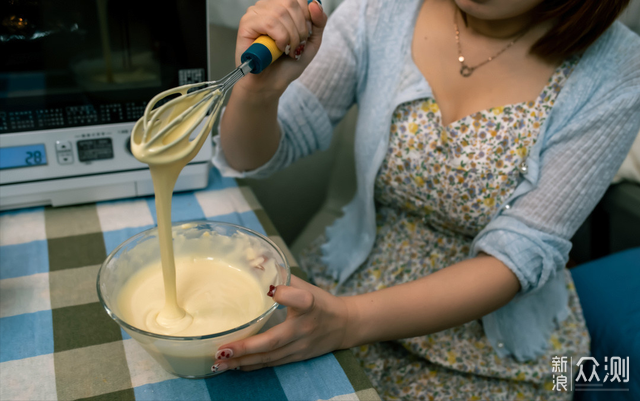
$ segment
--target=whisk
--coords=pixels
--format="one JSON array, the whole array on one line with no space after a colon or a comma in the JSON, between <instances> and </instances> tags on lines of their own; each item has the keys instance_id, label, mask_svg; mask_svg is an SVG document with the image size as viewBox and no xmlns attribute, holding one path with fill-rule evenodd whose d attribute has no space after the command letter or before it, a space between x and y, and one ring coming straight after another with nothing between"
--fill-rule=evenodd
<instances>
[{"instance_id":1,"label":"whisk","mask_svg":"<svg viewBox=\"0 0 640 401\"><path fill-rule=\"evenodd\" d=\"M183 158L188 162L196 155L204 143L216 120L227 92L243 77L250 72L255 74L259 73L283 54L269 36L264 35L257 38L253 43L241 56L241 65L219 80L186 85L170 89L153 97L146 107L144 114L135 124L130 140L132 153L140 161L152 164L160 164ZM192 133L206 117L206 122L199 133L191 140ZM161 101L165 101L168 97L174 97L160 106L156 107ZM168 149L173 149L169 156L165 153Z\"/></svg>"}]
</instances>

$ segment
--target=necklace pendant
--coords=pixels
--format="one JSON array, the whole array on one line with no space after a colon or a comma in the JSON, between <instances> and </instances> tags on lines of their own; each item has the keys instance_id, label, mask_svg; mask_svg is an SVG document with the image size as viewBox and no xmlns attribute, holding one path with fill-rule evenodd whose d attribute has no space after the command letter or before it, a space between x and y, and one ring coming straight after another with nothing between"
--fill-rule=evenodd
<instances>
[{"instance_id":1,"label":"necklace pendant","mask_svg":"<svg viewBox=\"0 0 640 401\"><path fill-rule=\"evenodd\" d=\"M466 66L464 64L461 66L460 73L463 77L469 77L472 73L474 70L474 68Z\"/></svg>"}]
</instances>

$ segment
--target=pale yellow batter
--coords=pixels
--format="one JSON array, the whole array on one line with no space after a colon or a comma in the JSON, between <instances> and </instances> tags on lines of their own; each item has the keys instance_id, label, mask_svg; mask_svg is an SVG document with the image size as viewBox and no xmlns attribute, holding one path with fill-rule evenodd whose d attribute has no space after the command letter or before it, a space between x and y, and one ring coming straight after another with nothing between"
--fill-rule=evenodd
<instances>
[{"instance_id":1,"label":"pale yellow batter","mask_svg":"<svg viewBox=\"0 0 640 401\"><path fill-rule=\"evenodd\" d=\"M188 135L183 138L189 128L198 122L198 112L183 118L178 116L203 98L204 94L198 94L168 109L149 123L146 142L135 133L142 125L140 120L134 130L131 145L133 155L140 161L149 165L154 187L162 268L157 264L152 265L129 281L119 297L119 302L124 320L137 327L154 333L189 336L194 335L211 334L246 323L260 315L273 303L266 300L266 289L260 287L252 277L233 264L225 268L196 254L175 260L171 228L171 201L173 189L181 170L198 152L208 136L206 129L195 140L198 146L192 147ZM152 138L165 127L173 127L155 142ZM176 264L181 272L176 283ZM217 104L212 113L218 113L221 104ZM213 98L220 97L223 93L216 91Z\"/></svg>"},{"instance_id":2,"label":"pale yellow batter","mask_svg":"<svg viewBox=\"0 0 640 401\"><path fill-rule=\"evenodd\" d=\"M178 257L175 262L178 268L176 284L179 304L186 312L188 318L167 322L157 318L165 303L165 295L161 264L157 263L149 265L127 281L118 298L118 307L124 320L134 326L158 334L178 336L196 336L222 332L235 328L256 318L263 313L273 304L273 300L267 297L265 292L256 278L244 271L212 258L196 256L192 257Z\"/></svg>"}]
</instances>

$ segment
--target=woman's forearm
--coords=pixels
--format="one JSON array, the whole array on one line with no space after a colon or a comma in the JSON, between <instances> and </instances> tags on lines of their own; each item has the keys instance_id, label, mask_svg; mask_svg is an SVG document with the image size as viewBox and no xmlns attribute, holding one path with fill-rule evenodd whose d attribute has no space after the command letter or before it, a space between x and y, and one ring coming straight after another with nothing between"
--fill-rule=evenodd
<instances>
[{"instance_id":1,"label":"woman's forearm","mask_svg":"<svg viewBox=\"0 0 640 401\"><path fill-rule=\"evenodd\" d=\"M408 338L433 333L478 319L508 303L519 292L520 285L517 278L508 267L494 257L482 255L453 265L415 281L369 293L345 298L349 314L349 321L345 341L345 348L363 344L395 339Z\"/></svg>"},{"instance_id":2,"label":"woman's forearm","mask_svg":"<svg viewBox=\"0 0 640 401\"><path fill-rule=\"evenodd\" d=\"M256 169L270 160L277 150L280 139L280 128L277 120L278 94L250 93L245 91L241 88L234 88L221 121L220 128L220 138L222 150L229 165L237 171L248 171Z\"/></svg>"}]
</instances>

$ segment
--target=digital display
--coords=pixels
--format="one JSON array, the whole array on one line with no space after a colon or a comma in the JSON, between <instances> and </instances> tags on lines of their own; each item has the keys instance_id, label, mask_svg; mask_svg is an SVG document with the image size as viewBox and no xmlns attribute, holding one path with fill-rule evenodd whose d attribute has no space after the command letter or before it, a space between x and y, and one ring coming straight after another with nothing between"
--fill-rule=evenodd
<instances>
[{"instance_id":1,"label":"digital display","mask_svg":"<svg viewBox=\"0 0 640 401\"><path fill-rule=\"evenodd\" d=\"M36 144L32 145L0 148L0 170L5 169L47 165L46 153L44 144Z\"/></svg>"},{"instance_id":2,"label":"digital display","mask_svg":"<svg viewBox=\"0 0 640 401\"><path fill-rule=\"evenodd\" d=\"M112 142L112 138L99 138L101 139L81 140L77 142L78 157L81 162L85 162L97 160L110 159L114 157Z\"/></svg>"}]
</instances>

